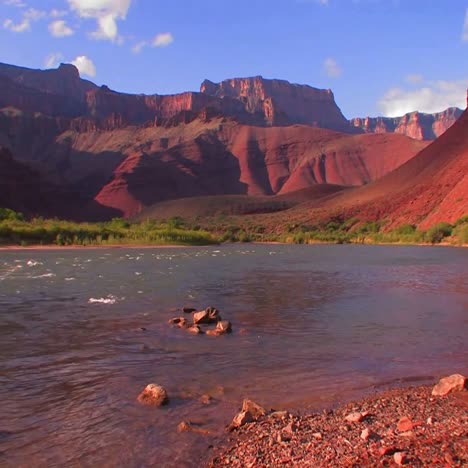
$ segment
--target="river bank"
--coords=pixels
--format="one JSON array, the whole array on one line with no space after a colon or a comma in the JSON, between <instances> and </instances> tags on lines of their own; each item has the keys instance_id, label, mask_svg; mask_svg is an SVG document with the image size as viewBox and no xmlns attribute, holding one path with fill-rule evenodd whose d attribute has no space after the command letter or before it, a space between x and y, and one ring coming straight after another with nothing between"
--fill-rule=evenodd
<instances>
[{"instance_id":1,"label":"river bank","mask_svg":"<svg viewBox=\"0 0 468 468\"><path fill-rule=\"evenodd\" d=\"M468 392L464 390L441 396L432 395L432 387L424 386L412 388L388 390L352 403L317 414L300 415L284 411L271 413L254 422L243 425L213 450L208 466L255 467L268 466L325 467L410 466L459 467L468 465Z\"/></svg>"}]
</instances>

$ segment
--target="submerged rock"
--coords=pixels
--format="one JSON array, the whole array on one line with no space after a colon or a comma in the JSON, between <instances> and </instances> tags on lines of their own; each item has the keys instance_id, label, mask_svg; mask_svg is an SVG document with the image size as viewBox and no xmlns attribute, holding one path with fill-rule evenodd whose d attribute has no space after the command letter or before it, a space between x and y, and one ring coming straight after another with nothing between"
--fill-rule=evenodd
<instances>
[{"instance_id":1,"label":"submerged rock","mask_svg":"<svg viewBox=\"0 0 468 468\"><path fill-rule=\"evenodd\" d=\"M190 314L197 311L197 309L189 307L183 307L182 309L183 313Z\"/></svg>"},{"instance_id":2,"label":"submerged rock","mask_svg":"<svg viewBox=\"0 0 468 468\"><path fill-rule=\"evenodd\" d=\"M203 332L199 326L195 324L190 326L187 329L187 331L193 334L203 334Z\"/></svg>"},{"instance_id":3,"label":"submerged rock","mask_svg":"<svg viewBox=\"0 0 468 468\"><path fill-rule=\"evenodd\" d=\"M453 374L453 375L443 378L436 384L432 391L432 396L444 396L452 392L456 392L464 390L466 385L466 379L463 375L457 374Z\"/></svg>"},{"instance_id":4,"label":"submerged rock","mask_svg":"<svg viewBox=\"0 0 468 468\"><path fill-rule=\"evenodd\" d=\"M147 385L143 391L138 395L137 399L141 404L157 406L161 406L167 404L169 401L168 395L166 391L162 386L152 383Z\"/></svg>"},{"instance_id":5,"label":"submerged rock","mask_svg":"<svg viewBox=\"0 0 468 468\"><path fill-rule=\"evenodd\" d=\"M182 326L181 324L185 324L187 323L187 319L183 317L175 317L171 319L167 322L171 325L175 325Z\"/></svg>"}]
</instances>

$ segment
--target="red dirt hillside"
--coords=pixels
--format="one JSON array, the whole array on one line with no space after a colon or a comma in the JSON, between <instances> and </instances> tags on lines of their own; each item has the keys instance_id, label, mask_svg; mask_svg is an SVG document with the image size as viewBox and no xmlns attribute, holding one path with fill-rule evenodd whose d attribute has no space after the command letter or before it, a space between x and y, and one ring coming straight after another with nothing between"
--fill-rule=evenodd
<instances>
[{"instance_id":1,"label":"red dirt hillside","mask_svg":"<svg viewBox=\"0 0 468 468\"><path fill-rule=\"evenodd\" d=\"M365 187L348 192L343 196L339 196L324 209L333 210L352 211L359 214L362 219L389 219L389 226L406 223L414 223L423 229L442 221L453 222L468 213L468 110L465 110L457 122L436 140L405 164L381 179Z\"/></svg>"}]
</instances>

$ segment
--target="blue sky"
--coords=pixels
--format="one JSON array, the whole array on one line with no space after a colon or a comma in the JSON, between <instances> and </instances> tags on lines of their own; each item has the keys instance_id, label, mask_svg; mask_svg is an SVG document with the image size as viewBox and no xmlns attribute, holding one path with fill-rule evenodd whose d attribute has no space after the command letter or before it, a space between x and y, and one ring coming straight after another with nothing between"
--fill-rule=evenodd
<instances>
[{"instance_id":1,"label":"blue sky","mask_svg":"<svg viewBox=\"0 0 468 468\"><path fill-rule=\"evenodd\" d=\"M398 115L414 110L433 112L455 105L465 107L468 84L468 0L136 0L0 0L0 61L35 68L55 67L61 62L74 62L80 69L83 77L120 91L165 94L197 89L205 78L215 81L233 77L261 75L333 90L337 103L347 117L374 115Z\"/></svg>"}]
</instances>

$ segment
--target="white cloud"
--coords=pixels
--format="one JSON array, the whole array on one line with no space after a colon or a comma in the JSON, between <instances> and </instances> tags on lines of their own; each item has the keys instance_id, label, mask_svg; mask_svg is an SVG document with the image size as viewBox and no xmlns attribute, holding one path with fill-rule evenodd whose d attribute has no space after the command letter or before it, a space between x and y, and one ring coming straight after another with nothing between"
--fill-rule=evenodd
<instances>
[{"instance_id":1,"label":"white cloud","mask_svg":"<svg viewBox=\"0 0 468 468\"><path fill-rule=\"evenodd\" d=\"M137 43L131 48L132 52L137 54L141 52L142 49L148 45L147 41L141 41Z\"/></svg>"},{"instance_id":2,"label":"white cloud","mask_svg":"<svg viewBox=\"0 0 468 468\"><path fill-rule=\"evenodd\" d=\"M468 83L468 78L463 80L448 81L443 80L427 82L424 87L414 90L408 90L397 87L392 88L387 91L377 104L382 111L384 116L392 117L401 116L409 112L418 111L428 113L433 113L442 111L449 107L455 107L464 108L466 104L466 99Z\"/></svg>"},{"instance_id":3,"label":"white cloud","mask_svg":"<svg viewBox=\"0 0 468 468\"><path fill-rule=\"evenodd\" d=\"M97 22L97 30L90 35L96 39L108 40L114 42L119 41L117 21L125 19L132 0L67 0L70 6L80 17L84 18L95 19Z\"/></svg>"},{"instance_id":4,"label":"white cloud","mask_svg":"<svg viewBox=\"0 0 468 468\"><path fill-rule=\"evenodd\" d=\"M169 46L174 40L174 36L170 33L169 32L165 33L160 33L155 36L151 43L152 47L165 47Z\"/></svg>"},{"instance_id":5,"label":"white cloud","mask_svg":"<svg viewBox=\"0 0 468 468\"><path fill-rule=\"evenodd\" d=\"M82 56L77 56L71 63L77 67L81 75L87 75L93 77L96 75L96 69L95 65L92 60L88 57L84 55L80 55Z\"/></svg>"},{"instance_id":6,"label":"white cloud","mask_svg":"<svg viewBox=\"0 0 468 468\"><path fill-rule=\"evenodd\" d=\"M72 35L74 32L66 23L64 20L57 20L50 23L48 28L51 35L55 37L64 37Z\"/></svg>"},{"instance_id":7,"label":"white cloud","mask_svg":"<svg viewBox=\"0 0 468 468\"><path fill-rule=\"evenodd\" d=\"M54 53L50 53L45 59L44 62L44 66L47 68L55 68L59 65L63 58L62 54L58 52L52 52Z\"/></svg>"},{"instance_id":8,"label":"white cloud","mask_svg":"<svg viewBox=\"0 0 468 468\"><path fill-rule=\"evenodd\" d=\"M15 24L14 21L8 18L3 23L4 28L16 33L26 32L31 30L31 22L38 21L46 16L46 11L38 10L33 8L29 8L23 12L21 21ZM19 4L15 4L16 7Z\"/></svg>"},{"instance_id":9,"label":"white cloud","mask_svg":"<svg viewBox=\"0 0 468 468\"><path fill-rule=\"evenodd\" d=\"M464 28L463 26L462 40L464 41L468 41L468 7L465 14Z\"/></svg>"},{"instance_id":10,"label":"white cloud","mask_svg":"<svg viewBox=\"0 0 468 468\"><path fill-rule=\"evenodd\" d=\"M22 21L18 23L14 23L11 19L7 18L3 23L4 28L9 30L12 32L19 33L23 32L28 31L31 29L30 23L27 19L23 19Z\"/></svg>"},{"instance_id":11,"label":"white cloud","mask_svg":"<svg viewBox=\"0 0 468 468\"><path fill-rule=\"evenodd\" d=\"M65 16L69 13L65 10L52 9L49 13L49 16L53 18L60 18Z\"/></svg>"},{"instance_id":12,"label":"white cloud","mask_svg":"<svg viewBox=\"0 0 468 468\"><path fill-rule=\"evenodd\" d=\"M406 76L405 80L409 83L414 84L418 84L423 82L424 81L424 77L420 74L410 74Z\"/></svg>"},{"instance_id":13,"label":"white cloud","mask_svg":"<svg viewBox=\"0 0 468 468\"><path fill-rule=\"evenodd\" d=\"M337 78L342 75L342 70L340 66L338 64L335 59L331 58L327 58L324 62L323 66L325 71L327 75L328 76L332 78Z\"/></svg>"}]
</instances>

